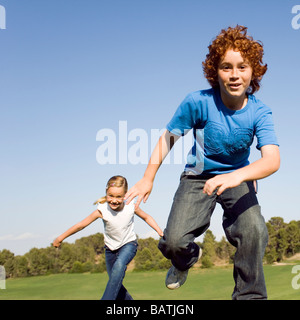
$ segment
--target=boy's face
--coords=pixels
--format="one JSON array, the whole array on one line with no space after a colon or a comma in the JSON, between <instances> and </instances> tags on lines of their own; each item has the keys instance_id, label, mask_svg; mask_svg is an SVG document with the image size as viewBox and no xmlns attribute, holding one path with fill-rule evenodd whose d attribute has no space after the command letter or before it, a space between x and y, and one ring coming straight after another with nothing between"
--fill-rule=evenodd
<instances>
[{"instance_id":1,"label":"boy's face","mask_svg":"<svg viewBox=\"0 0 300 320\"><path fill-rule=\"evenodd\" d=\"M239 51L235 51L232 49L228 49L223 58L220 62L218 69L218 76L221 94L222 99L224 104L231 109L237 110L242 108L246 105L247 101L246 93L252 79L252 68L248 62L244 60L244 59Z\"/></svg>"}]
</instances>

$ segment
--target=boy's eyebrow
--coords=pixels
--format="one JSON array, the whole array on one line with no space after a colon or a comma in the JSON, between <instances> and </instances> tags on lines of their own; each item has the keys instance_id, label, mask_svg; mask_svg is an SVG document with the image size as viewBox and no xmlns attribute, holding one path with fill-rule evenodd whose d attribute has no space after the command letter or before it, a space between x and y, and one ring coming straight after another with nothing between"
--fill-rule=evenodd
<instances>
[{"instance_id":1,"label":"boy's eyebrow","mask_svg":"<svg viewBox=\"0 0 300 320\"><path fill-rule=\"evenodd\" d=\"M232 65L232 63L224 61L222 62L220 62L219 66L228 65ZM246 60L244 60L240 62L239 61L238 65L242 65L245 64L250 65L250 63Z\"/></svg>"},{"instance_id":2,"label":"boy's eyebrow","mask_svg":"<svg viewBox=\"0 0 300 320\"><path fill-rule=\"evenodd\" d=\"M221 62L219 65L219 67L230 66L232 66L232 64L228 62Z\"/></svg>"}]
</instances>

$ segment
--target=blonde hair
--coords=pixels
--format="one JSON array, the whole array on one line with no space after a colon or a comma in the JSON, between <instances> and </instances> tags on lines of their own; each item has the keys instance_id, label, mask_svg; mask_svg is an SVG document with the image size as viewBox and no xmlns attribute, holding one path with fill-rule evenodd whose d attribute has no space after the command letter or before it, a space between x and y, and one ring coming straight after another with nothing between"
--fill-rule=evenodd
<instances>
[{"instance_id":1,"label":"blonde hair","mask_svg":"<svg viewBox=\"0 0 300 320\"><path fill-rule=\"evenodd\" d=\"M122 176L116 175L118 176L114 176L109 179L106 186L106 192L111 187L123 187L125 192L126 193L128 189L128 184L126 178ZM107 200L105 195L94 202L94 205L96 205L99 203L105 203Z\"/></svg>"}]
</instances>

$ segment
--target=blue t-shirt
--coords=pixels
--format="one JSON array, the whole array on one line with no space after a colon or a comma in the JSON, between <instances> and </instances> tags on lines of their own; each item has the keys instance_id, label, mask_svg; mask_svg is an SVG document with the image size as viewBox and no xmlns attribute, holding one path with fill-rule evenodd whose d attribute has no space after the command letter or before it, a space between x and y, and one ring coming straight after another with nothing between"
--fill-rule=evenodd
<instances>
[{"instance_id":1,"label":"blue t-shirt","mask_svg":"<svg viewBox=\"0 0 300 320\"><path fill-rule=\"evenodd\" d=\"M186 172L192 174L199 174L203 173L212 174L218 174L227 173L243 167L249 164L250 147L253 141L255 135L257 138L257 148L259 149L265 145L278 145L277 139L274 131L274 127L271 110L253 95L248 95L248 103L243 109L235 111L231 110L224 105L221 98L219 89L213 89L198 91L189 94L180 105L171 120L167 126L167 130L176 135L184 135L193 128L194 144L187 157L187 163L185 167Z\"/></svg>"}]
</instances>

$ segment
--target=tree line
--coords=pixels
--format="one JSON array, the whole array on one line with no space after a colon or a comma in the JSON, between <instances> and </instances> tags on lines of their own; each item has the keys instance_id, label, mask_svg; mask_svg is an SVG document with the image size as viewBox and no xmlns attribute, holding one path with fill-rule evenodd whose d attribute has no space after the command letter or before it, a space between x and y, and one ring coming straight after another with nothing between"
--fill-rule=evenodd
<instances>
[{"instance_id":1,"label":"tree line","mask_svg":"<svg viewBox=\"0 0 300 320\"><path fill-rule=\"evenodd\" d=\"M83 237L77 240L73 243L63 242L60 249L50 246L46 248L34 248L22 256L18 255L16 256L10 251L5 249L0 252L0 265L5 266L6 277L22 277L61 273L81 273L85 272L100 273L106 271L104 248L104 237L102 233L98 233L87 237ZM286 224L282 217L273 217L266 223L269 234L269 241L265 253L264 262L269 264L282 261L284 258L292 256L300 252L300 221L292 221ZM196 242L203 250L202 257L197 265L203 268L209 268L215 265L233 263L235 248L223 236L220 241L216 241L215 235L208 229L205 234L202 242ZM132 263L133 271L161 270L167 269L171 266L171 262L165 258L157 247L159 241L152 238L138 239L138 251Z\"/></svg>"}]
</instances>

